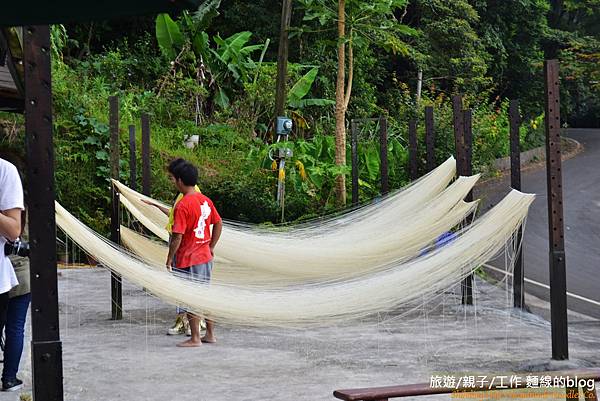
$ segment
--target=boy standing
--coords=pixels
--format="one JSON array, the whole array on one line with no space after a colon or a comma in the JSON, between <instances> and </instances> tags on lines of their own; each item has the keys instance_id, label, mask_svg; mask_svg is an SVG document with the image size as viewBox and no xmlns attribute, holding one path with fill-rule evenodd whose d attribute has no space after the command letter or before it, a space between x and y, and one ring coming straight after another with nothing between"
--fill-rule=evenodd
<instances>
[{"instance_id":1,"label":"boy standing","mask_svg":"<svg viewBox=\"0 0 600 401\"><path fill-rule=\"evenodd\" d=\"M172 229L172 237L169 247L169 252L166 263L167 269L200 282L206 283L210 282L213 264L214 249L220 237L222 229L222 221L213 203L209 198L195 190L198 177L198 172L195 166L188 162L175 161L169 167L169 178L179 192L183 194L183 198L178 202L174 209L174 221ZM214 325L212 321L206 320L207 329L204 337L200 338L199 317L194 314L187 312L192 335L190 339L178 344L179 347L199 347L202 342L209 343L217 342L214 333ZM176 266L173 266L173 259L175 255ZM210 228L211 224L213 226L212 234Z\"/></svg>"}]
</instances>

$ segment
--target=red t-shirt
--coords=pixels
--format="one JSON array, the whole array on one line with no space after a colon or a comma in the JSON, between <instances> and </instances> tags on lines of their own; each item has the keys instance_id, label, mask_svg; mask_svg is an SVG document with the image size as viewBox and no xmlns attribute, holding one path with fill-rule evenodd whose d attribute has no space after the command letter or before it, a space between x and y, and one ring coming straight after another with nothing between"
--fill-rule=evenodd
<instances>
[{"instance_id":1,"label":"red t-shirt","mask_svg":"<svg viewBox=\"0 0 600 401\"><path fill-rule=\"evenodd\" d=\"M218 213L211 200L201 193L193 193L184 196L177 204L174 209L174 221L172 232L183 235L182 242L176 254L176 264L178 268L188 268L194 265L206 263L213 259L210 250L211 233L210 226L221 221L221 218Z\"/></svg>"}]
</instances>

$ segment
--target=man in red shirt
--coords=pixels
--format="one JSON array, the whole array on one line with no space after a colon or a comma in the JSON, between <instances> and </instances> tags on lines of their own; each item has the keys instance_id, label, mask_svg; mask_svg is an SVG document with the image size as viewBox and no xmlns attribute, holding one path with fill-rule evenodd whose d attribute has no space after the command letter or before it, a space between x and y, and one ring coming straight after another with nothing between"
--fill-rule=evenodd
<instances>
[{"instance_id":1,"label":"man in red shirt","mask_svg":"<svg viewBox=\"0 0 600 401\"><path fill-rule=\"evenodd\" d=\"M212 272L214 249L220 237L222 229L222 221L213 203L209 198L195 190L198 177L198 172L195 166L188 162L172 163L169 167L169 178L179 192L184 195L174 208L174 223L172 229L172 238L170 243L166 266L168 270L196 281L209 284ZM191 330L191 338L176 345L182 347L197 347L204 343L215 343L214 328L214 323L206 318L207 331L204 337L200 337L199 319L197 315L187 312ZM173 266L173 257L175 257L176 266ZM212 234L210 228L211 224L213 226Z\"/></svg>"}]
</instances>

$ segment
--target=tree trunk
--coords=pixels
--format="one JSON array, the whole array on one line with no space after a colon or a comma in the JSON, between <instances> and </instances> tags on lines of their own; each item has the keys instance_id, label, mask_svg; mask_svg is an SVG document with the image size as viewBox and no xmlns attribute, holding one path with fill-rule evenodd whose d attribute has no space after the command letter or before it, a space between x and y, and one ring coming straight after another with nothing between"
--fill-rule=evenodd
<instances>
[{"instance_id":1,"label":"tree trunk","mask_svg":"<svg viewBox=\"0 0 600 401\"><path fill-rule=\"evenodd\" d=\"M345 119L346 112L345 91L345 4L345 0L339 0L338 15L338 67L336 87L336 106L335 110L336 126L335 132L336 138L336 154L335 161L338 166L346 166L346 142ZM345 174L341 174L336 177L335 189L337 206L344 206L346 203L346 195Z\"/></svg>"},{"instance_id":2,"label":"tree trunk","mask_svg":"<svg viewBox=\"0 0 600 401\"><path fill-rule=\"evenodd\" d=\"M289 46L289 38L288 40L291 19L292 7L292 0L283 0L281 20L280 35L277 64L276 96L275 111L275 117L284 116L286 102L287 90L286 86Z\"/></svg>"}]
</instances>

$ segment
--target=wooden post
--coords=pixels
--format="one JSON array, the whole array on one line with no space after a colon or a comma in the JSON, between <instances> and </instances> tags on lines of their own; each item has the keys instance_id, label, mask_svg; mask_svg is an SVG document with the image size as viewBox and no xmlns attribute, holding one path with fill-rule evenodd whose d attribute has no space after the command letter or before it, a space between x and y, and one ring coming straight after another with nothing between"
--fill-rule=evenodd
<instances>
[{"instance_id":1,"label":"wooden post","mask_svg":"<svg viewBox=\"0 0 600 401\"><path fill-rule=\"evenodd\" d=\"M27 192L29 235L31 249L29 261L30 267L32 340L31 344L33 400L63 400L62 344L60 340L57 274L54 161L54 152L52 131L51 51L49 26L26 26L24 32L25 116L27 171Z\"/></svg>"},{"instance_id":2,"label":"wooden post","mask_svg":"<svg viewBox=\"0 0 600 401\"><path fill-rule=\"evenodd\" d=\"M463 141L464 125L462 109L462 95L454 95L453 98L453 125L455 140L455 149L457 165L457 175L464 175L464 172L461 171L462 166L460 161L463 157L462 153L463 149Z\"/></svg>"},{"instance_id":3,"label":"wooden post","mask_svg":"<svg viewBox=\"0 0 600 401\"><path fill-rule=\"evenodd\" d=\"M435 167L435 143L434 120L434 110L432 106L426 106L425 109L425 120L426 142L426 171L428 172L432 171Z\"/></svg>"},{"instance_id":4,"label":"wooden post","mask_svg":"<svg viewBox=\"0 0 600 401\"><path fill-rule=\"evenodd\" d=\"M119 180L119 163L120 159L119 142L119 100L117 96L110 96L109 103L110 145L110 153L111 177L116 180ZM122 279L117 273L111 272L111 316L113 320L122 320ZM112 196L111 209L111 241L116 244L120 243L119 199L118 194L113 186L111 189Z\"/></svg>"},{"instance_id":5,"label":"wooden post","mask_svg":"<svg viewBox=\"0 0 600 401\"><path fill-rule=\"evenodd\" d=\"M465 114L462 109L463 101L461 95L455 95L453 98L453 121L455 140L455 146L457 166L457 174L460 176L464 176L468 175L467 171L465 151L465 122L464 120ZM463 281L461 285L462 303L466 305L472 305L472 275L468 275Z\"/></svg>"},{"instance_id":6,"label":"wooden post","mask_svg":"<svg viewBox=\"0 0 600 401\"><path fill-rule=\"evenodd\" d=\"M381 116L379 120L380 126L380 157L381 187L381 194L386 195L389 191L388 166L388 144L387 146L388 131L387 118Z\"/></svg>"},{"instance_id":7,"label":"wooden post","mask_svg":"<svg viewBox=\"0 0 600 401\"><path fill-rule=\"evenodd\" d=\"M150 153L150 121L148 113L142 113L141 116L142 142L141 140L142 150L142 191L144 195L150 196L151 192L151 176Z\"/></svg>"},{"instance_id":8,"label":"wooden post","mask_svg":"<svg viewBox=\"0 0 600 401\"><path fill-rule=\"evenodd\" d=\"M351 150L352 172L352 205L357 206L359 202L359 190L358 157L358 132L357 123L355 120L351 120Z\"/></svg>"},{"instance_id":9,"label":"wooden post","mask_svg":"<svg viewBox=\"0 0 600 401\"><path fill-rule=\"evenodd\" d=\"M520 154L520 125L519 104L518 100L510 100L509 107L510 135L510 149L511 171L511 187L517 190L521 190L521 177ZM513 278L513 305L517 308L525 308L524 295L524 281L523 258L522 239L522 228L519 228L517 235L517 243L519 246L516 257L515 262Z\"/></svg>"},{"instance_id":10,"label":"wooden post","mask_svg":"<svg viewBox=\"0 0 600 401\"><path fill-rule=\"evenodd\" d=\"M292 0L282 0L282 8L279 44L277 66L278 68L276 86L276 103L275 108L276 116L283 116L285 111L285 106L287 94L286 88L289 40L288 38L292 11Z\"/></svg>"},{"instance_id":11,"label":"wooden post","mask_svg":"<svg viewBox=\"0 0 600 401\"><path fill-rule=\"evenodd\" d=\"M559 64L557 60L546 60L544 64L546 108L545 116L546 128L546 151L548 207L550 262L550 287L552 346L552 360L563 360L568 359L568 334L567 311L566 282L566 266L564 240L561 152L559 77Z\"/></svg>"},{"instance_id":12,"label":"wooden post","mask_svg":"<svg viewBox=\"0 0 600 401\"><path fill-rule=\"evenodd\" d=\"M472 141L473 137L472 124L472 109L463 110L463 117L464 131L463 140L462 169L462 174L466 176L470 176L473 174L472 163ZM467 201L473 201L473 195L471 191L466 198Z\"/></svg>"},{"instance_id":13,"label":"wooden post","mask_svg":"<svg viewBox=\"0 0 600 401\"><path fill-rule=\"evenodd\" d=\"M130 168L130 172L129 185L132 190L136 191L137 189L136 179L137 175L136 149L136 130L134 125L129 125L129 142L130 160L129 164Z\"/></svg>"},{"instance_id":14,"label":"wooden post","mask_svg":"<svg viewBox=\"0 0 600 401\"><path fill-rule=\"evenodd\" d=\"M461 175L468 176L472 176L472 110L468 109L463 111L463 124L464 132L463 132L461 156L460 162L461 166ZM464 280L462 284L462 303L466 305L473 305L473 294L472 287L473 275L469 274ZM469 202L473 201L473 193L471 190L465 198L465 201ZM467 217L467 221L472 220L472 215Z\"/></svg>"},{"instance_id":15,"label":"wooden post","mask_svg":"<svg viewBox=\"0 0 600 401\"><path fill-rule=\"evenodd\" d=\"M417 133L417 124L416 119L411 119L409 122L408 134L409 140L409 180L416 180L418 177L418 156Z\"/></svg>"}]
</instances>

